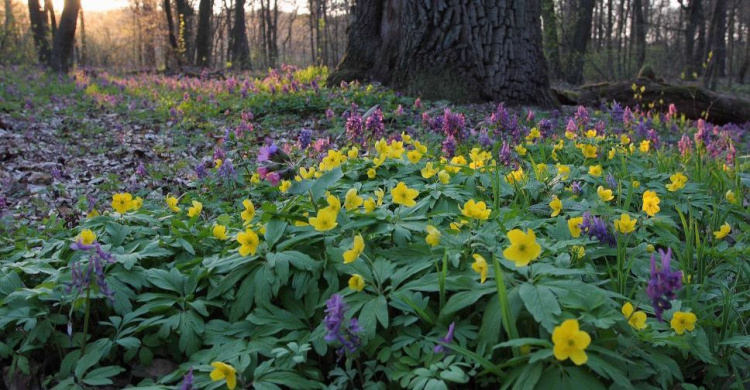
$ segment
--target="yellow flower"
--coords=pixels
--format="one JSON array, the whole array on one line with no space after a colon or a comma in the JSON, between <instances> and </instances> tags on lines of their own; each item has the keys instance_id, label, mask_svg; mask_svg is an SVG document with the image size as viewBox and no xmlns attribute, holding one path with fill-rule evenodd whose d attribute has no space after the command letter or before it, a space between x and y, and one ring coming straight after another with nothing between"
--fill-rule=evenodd
<instances>
[{"instance_id":1,"label":"yellow flower","mask_svg":"<svg viewBox=\"0 0 750 390\"><path fill-rule=\"evenodd\" d=\"M216 224L213 228L213 235L216 239L221 240L227 240L228 238L226 231L227 230L226 226L220 224Z\"/></svg>"},{"instance_id":2,"label":"yellow flower","mask_svg":"<svg viewBox=\"0 0 750 390\"><path fill-rule=\"evenodd\" d=\"M568 319L559 326L555 327L553 332L552 339L554 345L553 352L556 359L562 361L566 360L569 358L578 366L585 364L588 359L585 349L590 345L591 339L588 333L580 330L578 321L574 319Z\"/></svg>"},{"instance_id":3,"label":"yellow flower","mask_svg":"<svg viewBox=\"0 0 750 390\"><path fill-rule=\"evenodd\" d=\"M170 195L166 195L168 196L165 199L168 206L173 212L180 212L181 210L177 205L179 200L175 197Z\"/></svg>"},{"instance_id":4,"label":"yellow flower","mask_svg":"<svg viewBox=\"0 0 750 390\"><path fill-rule=\"evenodd\" d=\"M526 233L518 229L514 229L507 233L507 235L511 245L502 252L505 258L516 263L517 268L528 265L531 261L539 257L541 253L541 246L537 243L533 230L528 229Z\"/></svg>"},{"instance_id":5,"label":"yellow flower","mask_svg":"<svg viewBox=\"0 0 750 390\"><path fill-rule=\"evenodd\" d=\"M477 203L472 199L471 199L465 203L463 209L459 208L463 215L469 218L474 218L484 220L488 219L491 210L487 208L485 202L481 201Z\"/></svg>"},{"instance_id":6,"label":"yellow flower","mask_svg":"<svg viewBox=\"0 0 750 390\"><path fill-rule=\"evenodd\" d=\"M480 274L480 282L481 284L485 283L487 275L488 270L488 266L486 261L481 255L477 254L473 254L474 262L472 265L472 269L476 272Z\"/></svg>"},{"instance_id":7,"label":"yellow flower","mask_svg":"<svg viewBox=\"0 0 750 390\"><path fill-rule=\"evenodd\" d=\"M525 179L525 175L522 167L519 167L517 170L513 171L507 175L506 176L506 181L510 184L519 183Z\"/></svg>"},{"instance_id":8,"label":"yellow flower","mask_svg":"<svg viewBox=\"0 0 750 390\"><path fill-rule=\"evenodd\" d=\"M561 201L560 200L556 195L553 195L553 200L548 204L552 211L551 217L555 217L555 216L559 215L562 210L563 206Z\"/></svg>"},{"instance_id":9,"label":"yellow flower","mask_svg":"<svg viewBox=\"0 0 750 390\"><path fill-rule=\"evenodd\" d=\"M427 162L425 166L421 171L421 175L424 179L428 179L438 173L438 169L433 167L433 163L431 162Z\"/></svg>"},{"instance_id":10,"label":"yellow flower","mask_svg":"<svg viewBox=\"0 0 750 390\"><path fill-rule=\"evenodd\" d=\"M541 136L540 130L538 128L534 127L535 128L532 128L526 138L527 141L532 141L537 138L540 138Z\"/></svg>"},{"instance_id":11,"label":"yellow flower","mask_svg":"<svg viewBox=\"0 0 750 390\"><path fill-rule=\"evenodd\" d=\"M569 230L572 237L575 238L579 237L581 233L581 229L580 226L583 222L583 217L574 217L576 218L572 218L567 221Z\"/></svg>"},{"instance_id":12,"label":"yellow flower","mask_svg":"<svg viewBox=\"0 0 750 390\"><path fill-rule=\"evenodd\" d=\"M363 238L359 233L353 238L353 245L352 249L345 251L343 255L344 260L344 264L348 264L354 262L362 253L364 251L365 245Z\"/></svg>"},{"instance_id":13,"label":"yellow flower","mask_svg":"<svg viewBox=\"0 0 750 390\"><path fill-rule=\"evenodd\" d=\"M686 183L688 179L684 174L678 172L670 176L671 183L666 185L666 188L671 192L673 192L684 188Z\"/></svg>"},{"instance_id":14,"label":"yellow flower","mask_svg":"<svg viewBox=\"0 0 750 390\"><path fill-rule=\"evenodd\" d=\"M385 196L385 191L379 188L378 189L374 191L374 193L377 197L377 202L376 202L378 206L382 205L384 196Z\"/></svg>"},{"instance_id":15,"label":"yellow flower","mask_svg":"<svg viewBox=\"0 0 750 390\"><path fill-rule=\"evenodd\" d=\"M131 209L135 211L139 210L142 207L143 203L143 199L140 197L135 197L137 198L133 199L131 206L132 206Z\"/></svg>"},{"instance_id":16,"label":"yellow flower","mask_svg":"<svg viewBox=\"0 0 750 390\"><path fill-rule=\"evenodd\" d=\"M597 146L593 145L590 145L586 144L581 147L582 153L585 158L596 158L597 156Z\"/></svg>"},{"instance_id":17,"label":"yellow flower","mask_svg":"<svg viewBox=\"0 0 750 390\"><path fill-rule=\"evenodd\" d=\"M602 186L598 186L597 191L597 193L600 199L605 202L612 201L610 200L614 199L613 193L611 189L606 189Z\"/></svg>"},{"instance_id":18,"label":"yellow flower","mask_svg":"<svg viewBox=\"0 0 750 390\"><path fill-rule=\"evenodd\" d=\"M259 237L255 232L248 228L243 232L238 233L237 240L240 244L239 252L241 256L246 256L249 254L253 255L256 253L259 243Z\"/></svg>"},{"instance_id":19,"label":"yellow flower","mask_svg":"<svg viewBox=\"0 0 750 390\"><path fill-rule=\"evenodd\" d=\"M422 157L422 153L416 150L412 150L407 153L407 157L410 162L414 164L415 164L420 161Z\"/></svg>"},{"instance_id":20,"label":"yellow flower","mask_svg":"<svg viewBox=\"0 0 750 390\"><path fill-rule=\"evenodd\" d=\"M632 142L629 146L629 150L631 154L635 152L636 148L636 145L633 143Z\"/></svg>"},{"instance_id":21,"label":"yellow flower","mask_svg":"<svg viewBox=\"0 0 750 390\"><path fill-rule=\"evenodd\" d=\"M97 237L93 231L89 229L83 229L77 238L76 241L83 245L87 246L91 245L95 242Z\"/></svg>"},{"instance_id":22,"label":"yellow flower","mask_svg":"<svg viewBox=\"0 0 750 390\"><path fill-rule=\"evenodd\" d=\"M647 328L646 321L647 317L645 312L641 311L634 311L634 308L630 302L626 302L623 306L621 310L622 313L627 320L630 326L637 330L641 330Z\"/></svg>"},{"instance_id":23,"label":"yellow flower","mask_svg":"<svg viewBox=\"0 0 750 390\"><path fill-rule=\"evenodd\" d=\"M600 165L597 165L589 167L588 173L593 176L598 177L602 175L602 166Z\"/></svg>"},{"instance_id":24,"label":"yellow flower","mask_svg":"<svg viewBox=\"0 0 750 390\"><path fill-rule=\"evenodd\" d=\"M648 140L643 140L640 144L639 149L642 153L646 153L649 152L650 146L650 141Z\"/></svg>"},{"instance_id":25,"label":"yellow flower","mask_svg":"<svg viewBox=\"0 0 750 390\"><path fill-rule=\"evenodd\" d=\"M371 198L369 198L363 202L365 210L368 213L370 213L374 211L376 207L376 204L374 199L370 197Z\"/></svg>"},{"instance_id":26,"label":"yellow flower","mask_svg":"<svg viewBox=\"0 0 750 390\"><path fill-rule=\"evenodd\" d=\"M362 197L358 196L356 188L352 188L347 191L345 198L344 207L348 210L352 210L357 208L362 205L364 201Z\"/></svg>"},{"instance_id":27,"label":"yellow flower","mask_svg":"<svg viewBox=\"0 0 750 390\"><path fill-rule=\"evenodd\" d=\"M608 159L611 160L616 156L616 150L617 149L613 148L608 152Z\"/></svg>"},{"instance_id":28,"label":"yellow flower","mask_svg":"<svg viewBox=\"0 0 750 390\"><path fill-rule=\"evenodd\" d=\"M249 199L245 199L242 203L245 209L241 214L241 218L242 218L244 224L246 224L250 223L253 218L255 214L255 208L253 204Z\"/></svg>"},{"instance_id":29,"label":"yellow flower","mask_svg":"<svg viewBox=\"0 0 750 390\"><path fill-rule=\"evenodd\" d=\"M565 133L565 137L570 140L572 140L576 138L576 134L574 131L570 131L566 130Z\"/></svg>"},{"instance_id":30,"label":"yellow flower","mask_svg":"<svg viewBox=\"0 0 750 390\"><path fill-rule=\"evenodd\" d=\"M279 189L282 193L286 193L289 189L291 186L291 182L288 180L282 180L279 186Z\"/></svg>"},{"instance_id":31,"label":"yellow flower","mask_svg":"<svg viewBox=\"0 0 750 390\"><path fill-rule=\"evenodd\" d=\"M356 147L352 147L347 153L347 155L349 159L353 159L357 158L359 153L359 149Z\"/></svg>"},{"instance_id":32,"label":"yellow flower","mask_svg":"<svg viewBox=\"0 0 750 390\"><path fill-rule=\"evenodd\" d=\"M391 193L394 203L408 207L412 207L416 205L415 199L419 194L418 190L408 188L404 182L399 182L395 188L391 189Z\"/></svg>"},{"instance_id":33,"label":"yellow flower","mask_svg":"<svg viewBox=\"0 0 750 390\"><path fill-rule=\"evenodd\" d=\"M525 156L527 152L527 150L524 146L519 144L513 149L521 156Z\"/></svg>"},{"instance_id":34,"label":"yellow flower","mask_svg":"<svg viewBox=\"0 0 750 390\"><path fill-rule=\"evenodd\" d=\"M624 134L620 136L620 141L622 145L628 145L631 141L629 137L626 135Z\"/></svg>"},{"instance_id":35,"label":"yellow flower","mask_svg":"<svg viewBox=\"0 0 750 390\"><path fill-rule=\"evenodd\" d=\"M462 220L459 222L451 222L450 225L451 230L458 232L463 226L469 223L467 220Z\"/></svg>"},{"instance_id":36,"label":"yellow flower","mask_svg":"<svg viewBox=\"0 0 750 390\"><path fill-rule=\"evenodd\" d=\"M221 159L216 159L214 160L215 164L215 169L219 169L222 165L223 164L223 160Z\"/></svg>"},{"instance_id":37,"label":"yellow flower","mask_svg":"<svg viewBox=\"0 0 750 390\"><path fill-rule=\"evenodd\" d=\"M369 179L373 179L376 177L377 173L375 169L373 168L369 168L367 172L367 175Z\"/></svg>"},{"instance_id":38,"label":"yellow flower","mask_svg":"<svg viewBox=\"0 0 750 390\"><path fill-rule=\"evenodd\" d=\"M348 282L348 285L350 289L360 292L364 289L365 285L365 281L363 277L361 275L357 274L353 274L350 278Z\"/></svg>"},{"instance_id":39,"label":"yellow flower","mask_svg":"<svg viewBox=\"0 0 750 390\"><path fill-rule=\"evenodd\" d=\"M730 203L733 204L735 204L737 200L736 197L735 193L731 190L728 190L725 195L726 200Z\"/></svg>"},{"instance_id":40,"label":"yellow flower","mask_svg":"<svg viewBox=\"0 0 750 390\"><path fill-rule=\"evenodd\" d=\"M571 252L575 255L577 259L580 259L584 257L586 252L584 246L579 245L575 245L571 247Z\"/></svg>"},{"instance_id":41,"label":"yellow flower","mask_svg":"<svg viewBox=\"0 0 750 390\"><path fill-rule=\"evenodd\" d=\"M686 330L688 331L692 331L695 329L695 325L697 318L695 314L690 312L684 312L678 311L674 313L674 314L670 322L671 327L673 328L678 335L684 334Z\"/></svg>"},{"instance_id":42,"label":"yellow flower","mask_svg":"<svg viewBox=\"0 0 750 390\"><path fill-rule=\"evenodd\" d=\"M92 209L88 214L87 212L86 218L92 218L100 215L100 214L96 209Z\"/></svg>"},{"instance_id":43,"label":"yellow flower","mask_svg":"<svg viewBox=\"0 0 750 390\"><path fill-rule=\"evenodd\" d=\"M304 167L300 167L299 172L300 172L300 176L304 179L312 179L315 175L315 171L316 173L315 167L310 167L308 170Z\"/></svg>"},{"instance_id":44,"label":"yellow flower","mask_svg":"<svg viewBox=\"0 0 750 390\"><path fill-rule=\"evenodd\" d=\"M632 181L632 187L635 188L639 188L640 186L640 182L636 180Z\"/></svg>"},{"instance_id":45,"label":"yellow flower","mask_svg":"<svg viewBox=\"0 0 750 390\"><path fill-rule=\"evenodd\" d=\"M226 384L228 389L231 390L235 389L236 385L236 370L230 365L226 364L222 362L214 362L210 364L215 369L211 371L210 376L211 380L215 382L226 378Z\"/></svg>"},{"instance_id":46,"label":"yellow flower","mask_svg":"<svg viewBox=\"0 0 750 390\"><path fill-rule=\"evenodd\" d=\"M566 165L557 164L556 166L559 174L563 180L567 180L569 178L570 170L570 166Z\"/></svg>"},{"instance_id":47,"label":"yellow flower","mask_svg":"<svg viewBox=\"0 0 750 390\"><path fill-rule=\"evenodd\" d=\"M620 219L614 221L615 230L621 233L626 234L631 233L635 230L635 226L637 222L637 219L631 219L627 213L623 213Z\"/></svg>"},{"instance_id":48,"label":"yellow flower","mask_svg":"<svg viewBox=\"0 0 750 390\"><path fill-rule=\"evenodd\" d=\"M418 141L414 141L413 145L417 151L418 150L421 153L425 154L427 151L427 146L422 144Z\"/></svg>"},{"instance_id":49,"label":"yellow flower","mask_svg":"<svg viewBox=\"0 0 750 390\"><path fill-rule=\"evenodd\" d=\"M192 201L192 205L193 206L188 209L188 216L191 217L191 218L200 214L202 210L202 203L196 200Z\"/></svg>"},{"instance_id":50,"label":"yellow flower","mask_svg":"<svg viewBox=\"0 0 750 390\"><path fill-rule=\"evenodd\" d=\"M251 183L256 184L260 183L260 175L257 173L253 173L251 176L251 180L250 178Z\"/></svg>"},{"instance_id":51,"label":"yellow flower","mask_svg":"<svg viewBox=\"0 0 750 390\"><path fill-rule=\"evenodd\" d=\"M450 174L445 170L440 170L438 173L438 177L439 181L443 184L449 184L450 182Z\"/></svg>"},{"instance_id":52,"label":"yellow flower","mask_svg":"<svg viewBox=\"0 0 750 390\"><path fill-rule=\"evenodd\" d=\"M427 235L425 239L426 243L430 246L433 247L439 245L441 237L441 233L438 229L431 225L427 225L426 230L428 234Z\"/></svg>"},{"instance_id":53,"label":"yellow flower","mask_svg":"<svg viewBox=\"0 0 750 390\"><path fill-rule=\"evenodd\" d=\"M329 193L327 193L326 201L330 208L337 213L340 211L341 207L341 203L339 199L335 196Z\"/></svg>"},{"instance_id":54,"label":"yellow flower","mask_svg":"<svg viewBox=\"0 0 750 390\"><path fill-rule=\"evenodd\" d=\"M540 178L546 172L548 168L546 164L544 163L539 163L534 166L534 170L537 177L538 178Z\"/></svg>"},{"instance_id":55,"label":"yellow flower","mask_svg":"<svg viewBox=\"0 0 750 390\"><path fill-rule=\"evenodd\" d=\"M646 190L643 195L643 201L642 210L652 217L661 210L659 206L660 200L654 191L650 191Z\"/></svg>"},{"instance_id":56,"label":"yellow flower","mask_svg":"<svg viewBox=\"0 0 750 390\"><path fill-rule=\"evenodd\" d=\"M326 231L330 230L334 228L338 225L336 221L338 211L337 211L330 207L326 207L318 210L316 217L309 218L309 224L313 226L316 231Z\"/></svg>"},{"instance_id":57,"label":"yellow flower","mask_svg":"<svg viewBox=\"0 0 750 390\"><path fill-rule=\"evenodd\" d=\"M585 134L587 138L595 138L597 135L597 131L594 129L589 129L591 130L587 130Z\"/></svg>"},{"instance_id":58,"label":"yellow flower","mask_svg":"<svg viewBox=\"0 0 750 390\"><path fill-rule=\"evenodd\" d=\"M133 198L130 193L117 193L113 195L112 205L111 205L114 210L121 214L123 214L132 208L132 204Z\"/></svg>"},{"instance_id":59,"label":"yellow flower","mask_svg":"<svg viewBox=\"0 0 750 390\"><path fill-rule=\"evenodd\" d=\"M719 231L714 231L713 233L716 239L722 239L727 236L730 232L731 230L731 226L727 223L726 222L720 227Z\"/></svg>"}]
</instances>

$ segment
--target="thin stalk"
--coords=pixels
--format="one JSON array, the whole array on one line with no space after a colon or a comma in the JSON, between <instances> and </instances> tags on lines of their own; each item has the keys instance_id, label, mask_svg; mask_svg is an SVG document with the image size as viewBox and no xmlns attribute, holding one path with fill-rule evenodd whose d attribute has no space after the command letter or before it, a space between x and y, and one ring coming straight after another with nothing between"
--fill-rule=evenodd
<instances>
[{"instance_id":1,"label":"thin stalk","mask_svg":"<svg viewBox=\"0 0 750 390\"><path fill-rule=\"evenodd\" d=\"M494 253L492 256L495 280L496 284L503 325L510 341L519 337L515 322L512 317L509 304L507 291L505 286L503 273L498 260ZM520 351L518 347L512 347L514 357L520 356Z\"/></svg>"}]
</instances>

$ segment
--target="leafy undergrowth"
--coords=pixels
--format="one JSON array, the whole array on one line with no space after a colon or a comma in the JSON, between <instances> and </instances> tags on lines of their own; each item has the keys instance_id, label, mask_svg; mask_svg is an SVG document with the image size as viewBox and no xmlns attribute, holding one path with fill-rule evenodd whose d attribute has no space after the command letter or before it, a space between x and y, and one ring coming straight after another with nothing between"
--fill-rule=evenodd
<instances>
[{"instance_id":1,"label":"leafy undergrowth","mask_svg":"<svg viewBox=\"0 0 750 390\"><path fill-rule=\"evenodd\" d=\"M676 113L641 112L613 105L600 111L579 108L575 113L524 113L521 117L503 107L476 106L448 109L371 86L318 87L326 70L287 68L262 80L196 80L150 76L127 78L81 72L75 80L59 80L18 69L3 69L2 119L13 126L1 135L18 139L19 129L54 145L66 144L52 138L68 132L67 143L81 148L81 161L32 195L26 180L2 177L17 187L0 194L4 225L0 251L0 364L8 387L105 388L305 388L664 388L705 386L742 387L747 377L749 304L748 193L747 128L686 121ZM129 153L139 131L154 138L136 158L120 160L110 149ZM32 146L20 143L1 157L16 170ZM43 207L61 196L77 200L66 215ZM93 168L85 159L113 161L111 170ZM78 176L86 173L107 177L82 186ZM93 140L117 140L119 125L127 135L109 147ZM38 152L38 163L68 152ZM45 229L23 217L42 214ZM29 199L37 199L37 209L29 211ZM95 131L98 118L108 127Z\"/></svg>"}]
</instances>

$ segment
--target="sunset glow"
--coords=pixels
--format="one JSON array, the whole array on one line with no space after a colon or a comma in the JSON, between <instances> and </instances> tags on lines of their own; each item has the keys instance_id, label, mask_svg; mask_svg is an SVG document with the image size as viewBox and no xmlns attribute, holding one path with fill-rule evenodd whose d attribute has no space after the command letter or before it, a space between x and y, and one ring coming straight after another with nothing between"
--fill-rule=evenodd
<instances>
[{"instance_id":1,"label":"sunset glow","mask_svg":"<svg viewBox=\"0 0 750 390\"><path fill-rule=\"evenodd\" d=\"M95 12L106 11L123 8L128 6L128 0L81 0L81 5L85 13L87 11ZM53 4L57 13L62 12L64 5L64 0L53 0Z\"/></svg>"}]
</instances>

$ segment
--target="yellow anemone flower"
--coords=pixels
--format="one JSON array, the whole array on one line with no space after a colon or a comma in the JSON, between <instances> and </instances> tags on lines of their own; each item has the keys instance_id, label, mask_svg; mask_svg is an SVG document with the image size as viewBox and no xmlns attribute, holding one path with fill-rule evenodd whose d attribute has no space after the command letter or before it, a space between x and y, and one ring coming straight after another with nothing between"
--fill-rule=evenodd
<instances>
[{"instance_id":1,"label":"yellow anemone flower","mask_svg":"<svg viewBox=\"0 0 750 390\"><path fill-rule=\"evenodd\" d=\"M353 245L352 249L345 251L343 255L344 263L347 264L354 262L362 253L364 251L365 245L363 238L359 233L353 238Z\"/></svg>"},{"instance_id":2,"label":"yellow anemone flower","mask_svg":"<svg viewBox=\"0 0 750 390\"><path fill-rule=\"evenodd\" d=\"M365 281L363 277L361 275L357 274L353 274L350 278L348 282L348 285L350 289L360 292L364 289L365 285Z\"/></svg>"},{"instance_id":3,"label":"yellow anemone flower","mask_svg":"<svg viewBox=\"0 0 750 390\"><path fill-rule=\"evenodd\" d=\"M196 200L192 201L192 205L193 206L188 209L188 213L187 215L191 218L200 214L202 210L202 203Z\"/></svg>"},{"instance_id":4,"label":"yellow anemone flower","mask_svg":"<svg viewBox=\"0 0 750 390\"><path fill-rule=\"evenodd\" d=\"M502 252L505 258L516 263L517 268L528 265L531 261L539 257L541 253L541 246L537 243L533 230L528 229L526 233L519 229L514 229L506 233L511 245Z\"/></svg>"},{"instance_id":5,"label":"yellow anemone flower","mask_svg":"<svg viewBox=\"0 0 750 390\"><path fill-rule=\"evenodd\" d=\"M727 223L726 222L720 227L719 231L717 231L713 232L714 235L716 239L722 239L727 236L730 232L731 230L731 226Z\"/></svg>"},{"instance_id":6,"label":"yellow anemone flower","mask_svg":"<svg viewBox=\"0 0 750 390\"><path fill-rule=\"evenodd\" d=\"M248 228L243 232L238 233L237 240L240 244L239 252L241 256L246 256L255 254L259 245L259 237L255 232Z\"/></svg>"},{"instance_id":7,"label":"yellow anemone flower","mask_svg":"<svg viewBox=\"0 0 750 390\"><path fill-rule=\"evenodd\" d=\"M123 214L129 210L133 207L133 196L129 193L117 193L113 195L112 205L111 205L114 210L121 214Z\"/></svg>"},{"instance_id":8,"label":"yellow anemone flower","mask_svg":"<svg viewBox=\"0 0 750 390\"><path fill-rule=\"evenodd\" d=\"M432 247L436 246L440 243L441 235L440 231L435 227L431 225L427 225L426 230L428 234L427 235L425 239L426 243L430 246Z\"/></svg>"},{"instance_id":9,"label":"yellow anemone flower","mask_svg":"<svg viewBox=\"0 0 750 390\"><path fill-rule=\"evenodd\" d=\"M623 213L620 219L614 221L615 230L621 233L626 234L631 233L635 230L635 226L637 222L637 219L631 219L628 213Z\"/></svg>"},{"instance_id":10,"label":"yellow anemone flower","mask_svg":"<svg viewBox=\"0 0 750 390\"><path fill-rule=\"evenodd\" d=\"M626 302L621 309L622 313L627 320L630 326L637 330L641 330L647 328L646 322L647 316L645 312L641 311L635 311L633 306L630 302Z\"/></svg>"},{"instance_id":11,"label":"yellow anemone flower","mask_svg":"<svg viewBox=\"0 0 750 390\"><path fill-rule=\"evenodd\" d=\"M562 210L563 206L561 200L555 195L553 195L553 200L548 204L552 211L551 217L555 217L555 216L559 215Z\"/></svg>"},{"instance_id":12,"label":"yellow anemone flower","mask_svg":"<svg viewBox=\"0 0 750 390\"><path fill-rule=\"evenodd\" d=\"M578 366L585 364L588 359L585 349L590 345L591 339L588 333L580 330L578 321L574 319L568 319L559 326L555 327L553 333L552 338L554 345L553 352L556 359L562 361L566 360L569 358Z\"/></svg>"},{"instance_id":13,"label":"yellow anemone flower","mask_svg":"<svg viewBox=\"0 0 750 390\"><path fill-rule=\"evenodd\" d=\"M221 380L226 379L226 384L228 389L232 390L236 388L236 370L230 365L226 364L222 362L214 362L210 364L215 369L211 371L210 376L211 380L215 382Z\"/></svg>"},{"instance_id":14,"label":"yellow anemone flower","mask_svg":"<svg viewBox=\"0 0 750 390\"><path fill-rule=\"evenodd\" d=\"M677 311L674 314L670 322L671 326L679 336L685 333L685 331L693 331L695 328L695 324L697 320L697 317L694 313Z\"/></svg>"},{"instance_id":15,"label":"yellow anemone flower","mask_svg":"<svg viewBox=\"0 0 750 390\"><path fill-rule=\"evenodd\" d=\"M480 274L480 283L483 284L485 283L487 276L488 269L488 265L485 259L481 255L477 254L473 254L474 262L472 265L472 269L476 272Z\"/></svg>"},{"instance_id":16,"label":"yellow anemone flower","mask_svg":"<svg viewBox=\"0 0 750 390\"><path fill-rule=\"evenodd\" d=\"M391 193L394 203L408 207L412 207L416 205L416 201L414 200L419 194L418 190L408 188L404 182L399 182L395 188L391 189Z\"/></svg>"}]
</instances>

